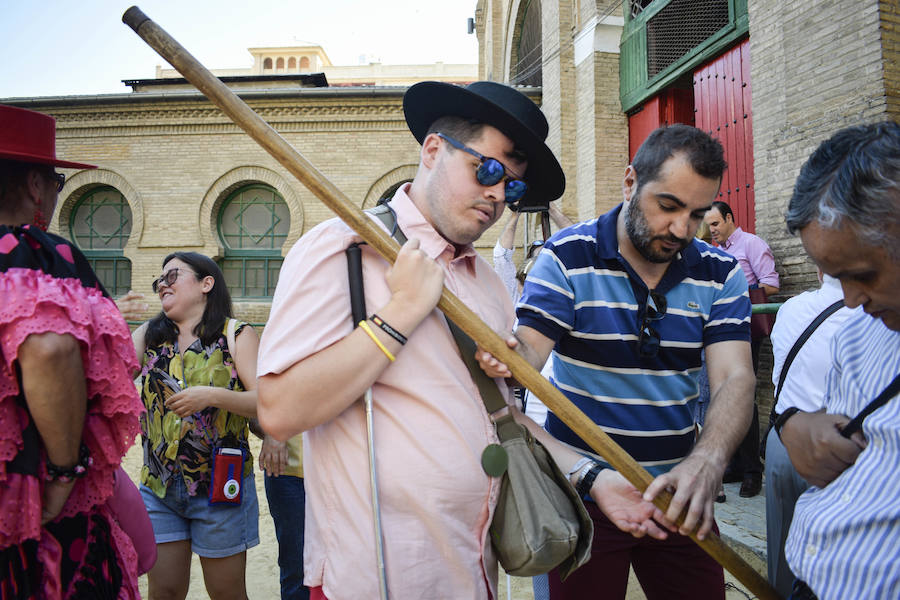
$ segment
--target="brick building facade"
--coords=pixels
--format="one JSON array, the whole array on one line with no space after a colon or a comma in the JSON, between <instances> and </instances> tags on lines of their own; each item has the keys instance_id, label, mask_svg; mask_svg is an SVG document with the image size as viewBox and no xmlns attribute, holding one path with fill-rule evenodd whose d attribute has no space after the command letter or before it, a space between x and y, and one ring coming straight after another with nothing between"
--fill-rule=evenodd
<instances>
[{"instance_id":1,"label":"brick building facade","mask_svg":"<svg viewBox=\"0 0 900 600\"><path fill-rule=\"evenodd\" d=\"M621 175L629 159L630 120L655 101L688 102L688 110L659 110L656 122L694 122L697 79L703 65L740 47L749 63L747 113L736 116L752 121L752 140L743 147L749 179L745 185L753 194L745 227L769 241L783 284L777 301L816 286L814 266L805 255L799 239L786 233L783 215L801 165L816 146L840 127L900 117L900 9L896 0L814 0L806 3L772 0L478 0L475 20L480 47L480 76L506 82L542 85L543 108L550 122L550 142L567 173L568 187L562 201L565 212L584 220L606 211L621 200ZM763 349L757 396L761 414L767 415L771 402L771 347ZM724 19L722 27L686 46L682 38L697 35L698 17L707 18L717 9ZM645 63L652 51L668 45L676 52L657 72ZM648 34L650 20L679 13L683 16ZM718 134L726 144L725 130Z\"/></svg>"},{"instance_id":2,"label":"brick building facade","mask_svg":"<svg viewBox=\"0 0 900 600\"><path fill-rule=\"evenodd\" d=\"M150 290L150 281L160 272L162 259L173 250L196 251L218 259L226 258L228 247L222 225L224 203L238 190L255 185L275 192L287 207L287 220L281 211L276 218L283 233L273 254L283 256L302 234L334 214L218 109L196 91L65 98L43 98L13 103L53 115L57 120L57 154L98 165L99 169L70 173L50 229L80 242L72 233L73 215L81 200L105 185L122 194L130 212L130 232L121 252L130 265L130 287L147 295L153 314L159 305ZM394 184L412 177L418 163L418 145L406 127L402 112L403 88L368 90L361 94L352 89L306 88L289 92L242 93L244 100L359 206L370 206ZM260 324L267 319L270 301L265 292L244 294L229 283L239 317Z\"/></svg>"},{"instance_id":3,"label":"brick building facade","mask_svg":"<svg viewBox=\"0 0 900 600\"><path fill-rule=\"evenodd\" d=\"M519 85L541 105L550 123L549 142L567 174L567 189L559 205L572 219L590 219L621 200L621 175L629 159L630 118L665 93L678 100L691 85L677 71L745 45L748 58L753 142L747 153L753 180L752 226L772 247L782 279L782 299L814 285L814 271L798 240L784 230L783 213L801 164L815 146L841 126L900 117L900 11L897 0L814 0L800 4L773 0L704 0L724 7L732 31L701 54L690 55L634 86L635 53L622 37L646 16L710 6L695 0L477 0L475 18L480 54L477 77ZM4 100L8 103L45 112L57 117L59 155L100 165L96 171L75 172L63 192L52 230L74 237L99 190L119 195L119 211L127 211L128 230L119 230L120 249L109 259L102 249L94 254L121 266L128 285L146 294L164 256L175 249L196 250L225 261L265 264L256 275L269 278L281 257L304 232L331 216L330 211L204 98L172 82L143 80L133 94ZM387 87L314 87L298 73L295 89L287 90L272 81L274 71L263 70L258 83L243 81L238 93L349 197L367 207L398 183L414 175L419 148L404 124L401 101L405 86ZM281 205L271 216L270 247L262 260L251 250L229 250L229 239L259 243L252 233L226 230L243 190L265 190ZM269 305L264 289L234 293L239 316L257 323L265 322ZM770 353L764 352L758 397L764 415L771 401ZM460 81L458 68L452 75L443 67L421 77ZM478 247L487 256L503 223L487 234ZM84 238L108 243L113 234ZM659 119L672 118L661 110Z\"/></svg>"},{"instance_id":4,"label":"brick building facade","mask_svg":"<svg viewBox=\"0 0 900 600\"><path fill-rule=\"evenodd\" d=\"M280 261L301 235L334 214L216 107L183 80L168 70L155 79L125 81L133 93L81 96L1 99L1 102L50 114L57 119L57 154L99 166L98 170L65 171L69 178L49 229L74 241L88 256L108 290L116 296L131 288L145 294L150 306L146 318L159 311L159 303L150 290L150 281L159 274L163 257L176 250L196 251L215 258L225 272L238 317L260 325L266 322ZM346 70L336 88L327 83L324 74L298 68L296 72L217 72L230 87L359 207L369 207L416 173L420 147L407 129L402 110L402 95L413 80L436 79L462 83L476 79L476 65L431 65L332 67ZM389 68L399 85L370 85ZM479 250L488 257L500 228L484 239ZM265 51L293 51L297 48L272 48ZM539 90L531 90L532 97L539 102Z\"/></svg>"}]
</instances>

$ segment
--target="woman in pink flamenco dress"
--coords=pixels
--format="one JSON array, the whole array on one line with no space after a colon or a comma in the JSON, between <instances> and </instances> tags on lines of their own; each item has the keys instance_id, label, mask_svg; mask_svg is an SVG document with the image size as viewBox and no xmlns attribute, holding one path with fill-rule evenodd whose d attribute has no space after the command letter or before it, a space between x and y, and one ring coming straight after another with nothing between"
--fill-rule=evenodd
<instances>
[{"instance_id":1,"label":"woman in pink flamenco dress","mask_svg":"<svg viewBox=\"0 0 900 600\"><path fill-rule=\"evenodd\" d=\"M43 114L0 105L0 598L28 599L33 598L138 598L136 549L110 507L117 469L139 430L138 417L142 407L130 374L138 367L128 327L81 252L68 241L45 231L65 180L53 167L84 169L92 166L58 160L55 156L55 120Z\"/></svg>"}]
</instances>

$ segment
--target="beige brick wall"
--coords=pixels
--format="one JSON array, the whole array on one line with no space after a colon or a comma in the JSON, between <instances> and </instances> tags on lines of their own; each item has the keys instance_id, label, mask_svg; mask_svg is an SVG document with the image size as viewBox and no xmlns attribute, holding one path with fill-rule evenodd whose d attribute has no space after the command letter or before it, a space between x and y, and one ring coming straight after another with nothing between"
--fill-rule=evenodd
<instances>
[{"instance_id":1,"label":"beige brick wall","mask_svg":"<svg viewBox=\"0 0 900 600\"><path fill-rule=\"evenodd\" d=\"M291 228L281 254L285 254L303 233L335 214L254 141L204 99L127 102L100 98L71 101L44 99L28 106L57 117L57 154L100 166L97 170L67 171L69 178L50 229L67 237L73 209L86 192L99 185L110 185L122 193L132 210L132 233L123 253L132 265L132 288L146 295L150 306L145 318L157 313L160 307L149 283L160 273L163 257L176 250L197 251L216 258L225 253L217 232L217 215L222 204L232 191L248 183L264 183L275 188L291 210ZM407 129L402 112L402 89L393 93L378 96L308 97L301 96L249 101L251 106L358 207L369 207L392 185L415 176L420 147ZM262 324L267 318L271 302L235 299L236 317ZM489 261L505 217L476 243L479 253Z\"/></svg>"},{"instance_id":2,"label":"beige brick wall","mask_svg":"<svg viewBox=\"0 0 900 600\"><path fill-rule=\"evenodd\" d=\"M882 0L879 4L881 16L882 49L883 55L884 77L887 100L887 112L891 120L900 120L900 4L895 0Z\"/></svg>"},{"instance_id":3,"label":"beige brick wall","mask_svg":"<svg viewBox=\"0 0 900 600\"><path fill-rule=\"evenodd\" d=\"M786 232L783 215L801 165L818 144L843 126L900 117L900 7L896 0L813 0L809 2L785 2L781 0L749 0L751 69L757 232L771 244L782 279L781 299L817 285L813 264L807 259L798 239ZM621 199L621 176L627 160L627 121L618 102L618 54L596 52L575 66L567 62L565 53L578 31L596 15L622 15L621 3L607 0L562 0L542 3L544 69L543 74L543 107L550 123L549 143L561 158L569 184L562 209L573 218L587 219L608 209ZM757 394L764 428L772 396L770 343L763 343ZM502 19L520 0L507 0L496 18ZM496 46L484 57L497 64ZM495 6L495 0L481 0Z\"/></svg>"},{"instance_id":4,"label":"beige brick wall","mask_svg":"<svg viewBox=\"0 0 900 600\"><path fill-rule=\"evenodd\" d=\"M542 109L549 123L548 146L552 149L567 175L566 190L561 200L563 210L571 212L577 196L576 158L576 104L572 101L576 96L576 77L572 39L574 24L573 4L570 0L561 2L542 2Z\"/></svg>"},{"instance_id":5,"label":"beige brick wall","mask_svg":"<svg viewBox=\"0 0 900 600\"><path fill-rule=\"evenodd\" d=\"M79 198L96 185L111 185L123 193L133 212L132 235L123 253L132 261L132 288L147 295L151 307L147 317L160 309L148 283L160 272L162 258L176 249L194 250L215 257L224 254L217 232L217 211L230 192L247 183L260 182L272 185L284 198L290 209L292 222L284 253L307 230L334 215L330 210L250 138L203 98L174 101L119 102L100 99L73 104L46 100L34 108L57 117L59 155L76 158L101 167L95 171L69 172L71 178L60 198L60 209L51 228L67 236L72 210ZM406 127L401 108L402 90L380 97L288 97L249 101L251 106L358 206L371 202L391 185L414 174L420 148ZM236 300L236 316L257 323L267 320L269 302ZM491 232L480 249L487 256L497 234Z\"/></svg>"},{"instance_id":6,"label":"beige brick wall","mask_svg":"<svg viewBox=\"0 0 900 600\"><path fill-rule=\"evenodd\" d=\"M885 81L885 63L894 78L887 91L892 95L891 104L897 106L897 3L872 0L815 1L806 3L786 3L779 0L751 0L749 6L757 233L769 241L783 279L782 292L793 295L816 284L814 266L806 257L799 239L786 233L783 215L792 192L794 181L804 161L820 142L842 127L885 119L889 115ZM882 54L882 31L889 48Z\"/></svg>"},{"instance_id":7,"label":"beige brick wall","mask_svg":"<svg viewBox=\"0 0 900 600\"><path fill-rule=\"evenodd\" d=\"M897 3L872 0L815 1L808 3L787 3L776 0L751 0L749 6L757 233L768 241L774 253L782 281L780 299L817 286L814 265L807 257L798 238L786 232L784 214L800 167L819 143L842 127L898 117L900 73L897 63L900 40ZM762 348L757 390L762 426L766 423L774 392L771 380L771 346L767 341Z\"/></svg>"}]
</instances>

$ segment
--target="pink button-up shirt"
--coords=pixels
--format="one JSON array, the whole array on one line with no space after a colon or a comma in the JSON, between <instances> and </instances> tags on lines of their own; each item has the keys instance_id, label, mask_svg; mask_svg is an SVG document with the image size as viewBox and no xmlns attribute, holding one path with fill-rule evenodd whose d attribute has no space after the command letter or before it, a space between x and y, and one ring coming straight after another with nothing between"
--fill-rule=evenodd
<instances>
[{"instance_id":1,"label":"pink button-up shirt","mask_svg":"<svg viewBox=\"0 0 900 600\"><path fill-rule=\"evenodd\" d=\"M739 226L724 243L723 249L736 258L741 266L749 285L760 284L765 284L776 288L780 287L779 276L775 268L774 257L771 250L765 241L753 234L743 231Z\"/></svg>"},{"instance_id":2,"label":"pink button-up shirt","mask_svg":"<svg viewBox=\"0 0 900 600\"><path fill-rule=\"evenodd\" d=\"M495 430L441 313L436 309L410 335L407 343L374 384L374 430L389 593L392 598L497 598L497 565L487 533L499 490L499 480L485 475L479 460L484 447L496 441ZM303 434L306 501L304 572L306 586L321 586L329 600L378 598L378 588L368 468L366 425L363 403L359 401L330 421ZM293 247L283 264L269 319L260 344L258 374L276 373L342 339L352 331L344 249L359 237L336 218L314 228ZM392 201L402 232L421 241L421 248L445 269L445 285L497 332L511 330L514 312L508 295L489 265L470 246L455 259L453 246L435 232L401 188ZM389 265L368 246L363 246L366 305L370 314L387 303L391 295L384 278Z\"/></svg>"}]
</instances>

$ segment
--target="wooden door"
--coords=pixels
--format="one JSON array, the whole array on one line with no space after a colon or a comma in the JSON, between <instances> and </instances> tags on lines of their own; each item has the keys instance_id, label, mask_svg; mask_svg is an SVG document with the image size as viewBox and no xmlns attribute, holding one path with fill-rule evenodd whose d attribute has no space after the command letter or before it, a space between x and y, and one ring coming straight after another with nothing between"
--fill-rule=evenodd
<instances>
[{"instance_id":1,"label":"wooden door","mask_svg":"<svg viewBox=\"0 0 900 600\"><path fill-rule=\"evenodd\" d=\"M736 224L746 231L755 233L755 212L750 68L749 41L745 40L714 59L699 67L693 75L695 126L708 132L722 143L728 167L724 175L718 199L727 202L734 212Z\"/></svg>"}]
</instances>

